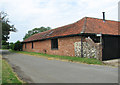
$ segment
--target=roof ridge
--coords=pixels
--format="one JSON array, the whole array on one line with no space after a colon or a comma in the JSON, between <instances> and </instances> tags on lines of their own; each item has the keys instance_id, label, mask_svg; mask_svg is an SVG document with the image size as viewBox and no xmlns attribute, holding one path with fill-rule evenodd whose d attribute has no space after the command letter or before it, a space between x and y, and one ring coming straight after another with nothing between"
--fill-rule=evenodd
<instances>
[{"instance_id":1,"label":"roof ridge","mask_svg":"<svg viewBox=\"0 0 120 85\"><path fill-rule=\"evenodd\" d=\"M83 18L85 19L84 22L81 33L84 33L86 28L87 19L88 17Z\"/></svg>"},{"instance_id":2,"label":"roof ridge","mask_svg":"<svg viewBox=\"0 0 120 85\"><path fill-rule=\"evenodd\" d=\"M102 18L98 18L92 17L87 17L85 18L90 18L95 19L104 20ZM107 21L111 21L118 22L120 21L113 20L109 20L105 19Z\"/></svg>"}]
</instances>

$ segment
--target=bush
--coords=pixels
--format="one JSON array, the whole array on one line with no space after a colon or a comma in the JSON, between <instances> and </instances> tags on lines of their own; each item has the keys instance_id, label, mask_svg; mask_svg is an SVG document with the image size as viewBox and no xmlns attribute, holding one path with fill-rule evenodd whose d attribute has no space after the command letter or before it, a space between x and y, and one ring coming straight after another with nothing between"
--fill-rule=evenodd
<instances>
[{"instance_id":1,"label":"bush","mask_svg":"<svg viewBox=\"0 0 120 85\"><path fill-rule=\"evenodd\" d=\"M9 45L2 45L2 49L9 49Z\"/></svg>"},{"instance_id":2,"label":"bush","mask_svg":"<svg viewBox=\"0 0 120 85\"><path fill-rule=\"evenodd\" d=\"M2 40L2 49L9 49L9 42L7 42L4 40Z\"/></svg>"},{"instance_id":3,"label":"bush","mask_svg":"<svg viewBox=\"0 0 120 85\"><path fill-rule=\"evenodd\" d=\"M22 43L19 41L15 42L17 43L11 44L10 48L13 50L17 51L21 51L22 49Z\"/></svg>"},{"instance_id":4,"label":"bush","mask_svg":"<svg viewBox=\"0 0 120 85\"><path fill-rule=\"evenodd\" d=\"M13 50L13 47L14 43L9 43L9 48Z\"/></svg>"}]
</instances>

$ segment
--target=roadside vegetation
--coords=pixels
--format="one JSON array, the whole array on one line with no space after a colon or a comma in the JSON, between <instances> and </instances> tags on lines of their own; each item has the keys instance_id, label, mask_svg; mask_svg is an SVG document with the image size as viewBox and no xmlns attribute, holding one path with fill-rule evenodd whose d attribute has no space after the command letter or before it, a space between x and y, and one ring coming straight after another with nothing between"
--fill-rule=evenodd
<instances>
[{"instance_id":1,"label":"roadside vegetation","mask_svg":"<svg viewBox=\"0 0 120 85\"><path fill-rule=\"evenodd\" d=\"M11 84L12 85L13 84L18 85L22 85L23 82L19 79L13 71L9 64L3 59L2 60L2 85L4 85L9 84L7 85Z\"/></svg>"},{"instance_id":2,"label":"roadside vegetation","mask_svg":"<svg viewBox=\"0 0 120 85\"><path fill-rule=\"evenodd\" d=\"M11 25L10 20L9 22L8 14L2 11L0 11L0 16L2 20L1 19L2 24L1 28L3 29L0 29L0 33L2 30L2 35L1 39L2 37L2 42L0 40L0 48L5 49L9 49L9 46L10 42L9 44L8 40L10 37L9 38L10 32L15 32L18 30L13 26L15 25ZM1 46L2 43L2 47Z\"/></svg>"},{"instance_id":3,"label":"roadside vegetation","mask_svg":"<svg viewBox=\"0 0 120 85\"><path fill-rule=\"evenodd\" d=\"M76 57L66 56L52 55L41 53L32 52L20 51L10 51L13 52L19 53L32 55L35 56L39 56L37 57L41 56L51 58L60 59L69 61L74 62L78 62L82 63L91 64L103 65L102 61L92 58L84 58Z\"/></svg>"},{"instance_id":4,"label":"roadside vegetation","mask_svg":"<svg viewBox=\"0 0 120 85\"><path fill-rule=\"evenodd\" d=\"M2 56L0 54L0 85L2 84Z\"/></svg>"},{"instance_id":5,"label":"roadside vegetation","mask_svg":"<svg viewBox=\"0 0 120 85\"><path fill-rule=\"evenodd\" d=\"M44 26L37 28L33 28L33 29L28 31L25 35L23 39L24 40L35 34L43 32L49 30L51 30L51 27L42 27Z\"/></svg>"}]
</instances>

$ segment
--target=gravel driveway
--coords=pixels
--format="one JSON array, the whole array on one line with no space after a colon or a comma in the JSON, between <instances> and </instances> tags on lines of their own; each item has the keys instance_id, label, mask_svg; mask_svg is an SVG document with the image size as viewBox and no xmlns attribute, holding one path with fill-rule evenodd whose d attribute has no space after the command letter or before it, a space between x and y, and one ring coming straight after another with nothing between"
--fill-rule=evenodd
<instances>
[{"instance_id":1,"label":"gravel driveway","mask_svg":"<svg viewBox=\"0 0 120 85\"><path fill-rule=\"evenodd\" d=\"M70 62L66 62L58 60L49 60L45 58L41 58L33 56L21 54L13 53L9 54L7 54L3 55L4 58L8 58L7 59L12 66L15 71L17 72L18 76L24 80L25 81L30 83L34 82L32 83L118 83L118 68L111 67L105 66L91 65L75 63Z\"/></svg>"}]
</instances>

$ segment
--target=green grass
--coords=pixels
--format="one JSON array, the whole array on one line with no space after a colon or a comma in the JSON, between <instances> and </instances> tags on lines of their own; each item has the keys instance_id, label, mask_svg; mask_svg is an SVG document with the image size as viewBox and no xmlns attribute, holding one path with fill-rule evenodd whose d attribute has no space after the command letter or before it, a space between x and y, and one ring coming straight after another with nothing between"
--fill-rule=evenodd
<instances>
[{"instance_id":1,"label":"green grass","mask_svg":"<svg viewBox=\"0 0 120 85\"><path fill-rule=\"evenodd\" d=\"M39 56L43 56L55 58L62 59L70 61L79 62L88 64L92 64L103 65L102 61L92 58L84 58L76 57L64 56L54 55L50 55L42 53L31 52L21 51L10 51L13 52L20 53L32 55Z\"/></svg>"},{"instance_id":2,"label":"green grass","mask_svg":"<svg viewBox=\"0 0 120 85\"><path fill-rule=\"evenodd\" d=\"M0 49L1 50L10 50L8 49Z\"/></svg>"},{"instance_id":3,"label":"green grass","mask_svg":"<svg viewBox=\"0 0 120 85\"><path fill-rule=\"evenodd\" d=\"M4 60L2 60L2 84L5 85L3 84L8 84L9 85L11 83L16 83L16 85L22 85L23 82L17 78L16 74L15 74L9 64Z\"/></svg>"}]
</instances>

